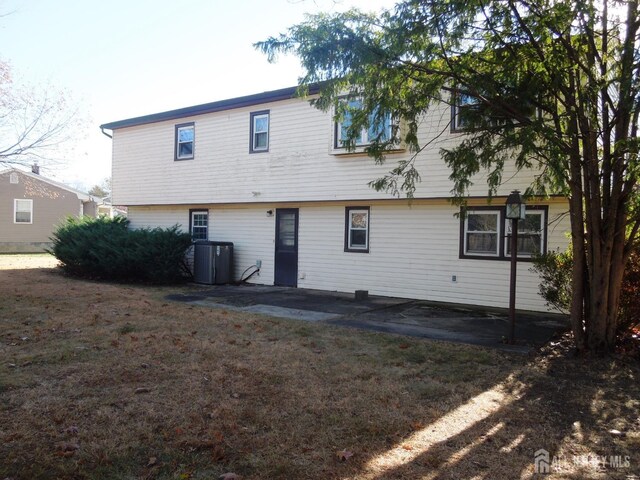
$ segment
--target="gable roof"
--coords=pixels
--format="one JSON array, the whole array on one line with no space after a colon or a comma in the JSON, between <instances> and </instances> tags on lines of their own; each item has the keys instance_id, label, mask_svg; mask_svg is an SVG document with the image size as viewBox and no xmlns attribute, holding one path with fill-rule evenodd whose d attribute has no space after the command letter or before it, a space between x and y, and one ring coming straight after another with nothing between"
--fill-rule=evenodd
<instances>
[{"instance_id":1,"label":"gable roof","mask_svg":"<svg viewBox=\"0 0 640 480\"><path fill-rule=\"evenodd\" d=\"M121 120L100 125L100 129L115 130L121 128L152 123L221 111L228 110L277 101L290 99L295 97L298 87L296 86L239 97L198 105L153 114ZM313 85L309 87L309 94L316 94L319 90L317 85Z\"/></svg>"},{"instance_id":2,"label":"gable roof","mask_svg":"<svg viewBox=\"0 0 640 480\"><path fill-rule=\"evenodd\" d=\"M90 195L86 193L68 186L62 183L42 176L38 174L36 174L13 167L0 171L0 176L12 172L16 172L31 178L47 183L51 185L68 191L77 195L80 200L84 202L93 201L97 201L97 199Z\"/></svg>"}]
</instances>

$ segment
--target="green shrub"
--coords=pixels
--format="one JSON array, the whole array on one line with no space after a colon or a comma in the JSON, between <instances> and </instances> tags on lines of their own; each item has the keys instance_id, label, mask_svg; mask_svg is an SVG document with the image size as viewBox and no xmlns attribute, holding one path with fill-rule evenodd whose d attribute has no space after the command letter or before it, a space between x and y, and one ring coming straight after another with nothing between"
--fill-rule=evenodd
<instances>
[{"instance_id":1,"label":"green shrub","mask_svg":"<svg viewBox=\"0 0 640 480\"><path fill-rule=\"evenodd\" d=\"M185 262L185 253L191 245L190 235L180 231L177 225L167 229L160 228L131 230L128 228L129 222L126 218L118 217L112 219L105 217L92 218L88 217L76 218L70 217L54 231L52 238L53 245L50 251L61 263L65 271L72 275L115 280L137 281L155 283L172 283L184 279L189 272Z\"/></svg>"},{"instance_id":2,"label":"green shrub","mask_svg":"<svg viewBox=\"0 0 640 480\"><path fill-rule=\"evenodd\" d=\"M620 303L621 324L622 328L629 328L640 324L640 247L631 253L629 262L626 267L622 287Z\"/></svg>"},{"instance_id":3,"label":"green shrub","mask_svg":"<svg viewBox=\"0 0 640 480\"><path fill-rule=\"evenodd\" d=\"M569 313L572 294L571 284L572 266L573 262L571 248L564 252L549 252L535 258L533 266L531 270L537 272L540 276L541 282L539 288L540 294L545 300L547 305L564 313ZM631 255L629 262L626 266L621 289L619 317L619 331L622 332L640 324L640 281L640 249L636 249Z\"/></svg>"},{"instance_id":4,"label":"green shrub","mask_svg":"<svg viewBox=\"0 0 640 480\"><path fill-rule=\"evenodd\" d=\"M548 252L535 257L533 266L531 270L539 274L541 281L539 287L540 294L545 300L548 306L557 310L562 313L569 313L572 294L571 288L572 268L572 254L570 249L564 252Z\"/></svg>"}]
</instances>

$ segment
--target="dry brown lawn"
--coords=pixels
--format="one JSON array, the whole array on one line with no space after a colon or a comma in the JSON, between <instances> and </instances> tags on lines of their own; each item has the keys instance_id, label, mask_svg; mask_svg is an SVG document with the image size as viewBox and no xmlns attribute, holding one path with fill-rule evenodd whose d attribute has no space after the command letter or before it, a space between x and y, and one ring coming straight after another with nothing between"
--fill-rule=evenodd
<instances>
[{"instance_id":1,"label":"dry brown lawn","mask_svg":"<svg viewBox=\"0 0 640 480\"><path fill-rule=\"evenodd\" d=\"M163 288L109 284L66 278L47 256L0 256L0 479L214 479L230 471L249 479L484 479L537 478L532 460L537 449L547 449L560 460L544 478L637 478L640 473L640 425L639 366L621 359L590 360L571 358L559 345L529 359L474 347L381 334L168 302L163 295L195 287ZM28 265L48 268L21 268Z\"/></svg>"}]
</instances>

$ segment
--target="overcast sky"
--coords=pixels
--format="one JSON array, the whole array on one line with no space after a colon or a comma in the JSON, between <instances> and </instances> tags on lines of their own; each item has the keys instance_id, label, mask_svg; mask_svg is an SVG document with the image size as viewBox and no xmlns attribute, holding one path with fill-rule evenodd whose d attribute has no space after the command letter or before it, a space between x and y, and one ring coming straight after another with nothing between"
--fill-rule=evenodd
<instances>
[{"instance_id":1,"label":"overcast sky","mask_svg":"<svg viewBox=\"0 0 640 480\"><path fill-rule=\"evenodd\" d=\"M15 78L32 85L53 85L68 92L86 120L77 135L76 148L68 155L66 167L45 168L44 174L75 186L88 188L111 175L111 141L100 133L98 126L106 122L295 85L301 72L296 58L282 58L274 65L268 63L265 56L252 47L253 43L284 31L290 26L303 20L304 13L344 10L352 6L374 11L394 5L394 0L227 0L154 0L1 0L0 10L0 59L11 63Z\"/></svg>"}]
</instances>

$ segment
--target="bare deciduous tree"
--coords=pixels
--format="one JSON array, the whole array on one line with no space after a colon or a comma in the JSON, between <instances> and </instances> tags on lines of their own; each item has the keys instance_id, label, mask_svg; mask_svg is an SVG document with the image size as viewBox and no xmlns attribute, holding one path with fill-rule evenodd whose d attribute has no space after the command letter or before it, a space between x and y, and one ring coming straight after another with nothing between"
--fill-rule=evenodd
<instances>
[{"instance_id":1,"label":"bare deciduous tree","mask_svg":"<svg viewBox=\"0 0 640 480\"><path fill-rule=\"evenodd\" d=\"M35 88L17 84L12 77L11 66L6 62L0 60L0 166L9 166L18 165L27 166L37 163L61 164L64 160L60 158L60 147L71 140L74 128L77 124L77 110L71 107L64 93L51 88Z\"/></svg>"}]
</instances>

